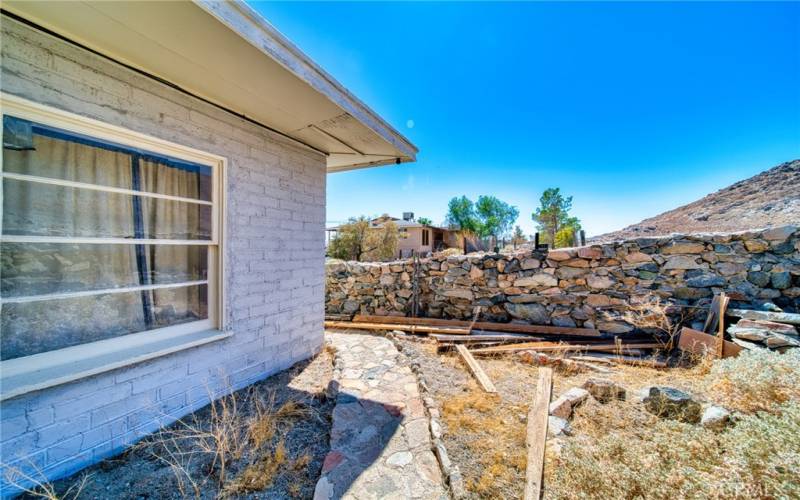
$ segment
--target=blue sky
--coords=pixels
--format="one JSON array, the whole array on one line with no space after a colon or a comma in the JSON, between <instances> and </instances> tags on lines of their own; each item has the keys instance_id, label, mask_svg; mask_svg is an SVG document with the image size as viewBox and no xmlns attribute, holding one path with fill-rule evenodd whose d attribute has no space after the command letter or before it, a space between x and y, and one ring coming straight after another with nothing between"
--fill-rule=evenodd
<instances>
[{"instance_id":1,"label":"blue sky","mask_svg":"<svg viewBox=\"0 0 800 500\"><path fill-rule=\"evenodd\" d=\"M574 211L590 235L610 231L678 206L800 155L800 3L422 3L250 2L298 46L420 148L417 163L328 175L327 220L338 223L352 216L409 211L442 222L451 196L491 194L520 208L519 223L528 234L535 230L530 217L544 188L557 187L574 197Z\"/></svg>"}]
</instances>

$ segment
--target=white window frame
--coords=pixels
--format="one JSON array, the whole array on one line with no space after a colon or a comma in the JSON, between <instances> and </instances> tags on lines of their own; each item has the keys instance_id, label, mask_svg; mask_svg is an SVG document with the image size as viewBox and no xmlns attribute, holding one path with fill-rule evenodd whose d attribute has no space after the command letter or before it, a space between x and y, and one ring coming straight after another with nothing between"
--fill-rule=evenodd
<instances>
[{"instance_id":1,"label":"white window frame","mask_svg":"<svg viewBox=\"0 0 800 500\"><path fill-rule=\"evenodd\" d=\"M212 167L212 197L211 202L155 193L4 172L0 154L0 230L2 223L3 196L2 183L5 178L18 180L208 205L212 207L212 240L171 240L149 239L20 236L0 234L0 242L11 242L204 245L208 247L208 271L206 280L172 284L150 285L13 298L0 299L0 304L43 300L206 284L208 292L208 319L150 330L12 359L0 362L0 400L89 376L230 336L226 330L224 265L226 170L225 158L44 105L5 93L0 93L0 113L96 139Z\"/></svg>"}]
</instances>

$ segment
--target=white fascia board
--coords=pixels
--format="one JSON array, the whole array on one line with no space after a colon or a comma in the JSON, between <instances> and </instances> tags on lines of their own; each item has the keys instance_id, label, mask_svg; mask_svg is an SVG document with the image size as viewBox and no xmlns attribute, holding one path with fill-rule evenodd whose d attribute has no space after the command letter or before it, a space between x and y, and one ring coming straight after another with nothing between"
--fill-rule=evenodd
<instances>
[{"instance_id":1,"label":"white fascia board","mask_svg":"<svg viewBox=\"0 0 800 500\"><path fill-rule=\"evenodd\" d=\"M195 4L213 16L252 45L266 54L352 116L386 140L407 156L406 161L415 161L418 150L412 143L314 62L258 13L242 0L233 0L221 2L217 0L193 0ZM397 163L393 158L337 169L344 170Z\"/></svg>"}]
</instances>

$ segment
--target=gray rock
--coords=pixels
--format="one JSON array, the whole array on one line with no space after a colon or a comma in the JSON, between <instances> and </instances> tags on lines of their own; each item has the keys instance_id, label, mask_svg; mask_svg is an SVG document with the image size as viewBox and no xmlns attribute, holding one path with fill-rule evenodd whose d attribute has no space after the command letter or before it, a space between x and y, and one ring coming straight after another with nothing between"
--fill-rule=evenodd
<instances>
[{"instance_id":1,"label":"gray rock","mask_svg":"<svg viewBox=\"0 0 800 500\"><path fill-rule=\"evenodd\" d=\"M684 300L694 300L709 297L713 295L712 291L706 288L699 288L681 287L677 287L673 292L673 294L676 298Z\"/></svg>"},{"instance_id":2,"label":"gray rock","mask_svg":"<svg viewBox=\"0 0 800 500\"><path fill-rule=\"evenodd\" d=\"M548 429L547 433L549 438L567 435L571 435L572 431L569 423L566 419L554 416L548 416Z\"/></svg>"},{"instance_id":3,"label":"gray rock","mask_svg":"<svg viewBox=\"0 0 800 500\"><path fill-rule=\"evenodd\" d=\"M701 423L704 427L718 430L726 426L730 420L730 413L727 409L713 405L706 408L701 417Z\"/></svg>"},{"instance_id":4,"label":"gray rock","mask_svg":"<svg viewBox=\"0 0 800 500\"><path fill-rule=\"evenodd\" d=\"M759 287L765 287L769 283L770 279L769 273L761 271L752 271L747 273L747 280L751 283Z\"/></svg>"},{"instance_id":5,"label":"gray rock","mask_svg":"<svg viewBox=\"0 0 800 500\"><path fill-rule=\"evenodd\" d=\"M686 270L691 269L699 269L703 267L702 265L697 263L695 257L693 257L682 255L674 255L669 257L663 267L665 270L682 269Z\"/></svg>"},{"instance_id":6,"label":"gray rock","mask_svg":"<svg viewBox=\"0 0 800 500\"><path fill-rule=\"evenodd\" d=\"M621 400L626 400L626 392L625 388L610 380L599 378L590 378L583 384L583 388L587 391L598 401L602 403L606 403L616 399Z\"/></svg>"},{"instance_id":7,"label":"gray rock","mask_svg":"<svg viewBox=\"0 0 800 500\"><path fill-rule=\"evenodd\" d=\"M574 407L582 403L589 397L590 393L586 390L582 388L577 387L573 387L564 393L560 396L566 398L571 404Z\"/></svg>"},{"instance_id":8,"label":"gray rock","mask_svg":"<svg viewBox=\"0 0 800 500\"><path fill-rule=\"evenodd\" d=\"M556 326L565 327L575 327L577 326L575 322L571 317L567 316L552 316L552 324Z\"/></svg>"},{"instance_id":9,"label":"gray rock","mask_svg":"<svg viewBox=\"0 0 800 500\"><path fill-rule=\"evenodd\" d=\"M710 287L714 287L725 286L726 280L720 276L715 275L711 274L702 274L702 275L688 279L686 283L688 287L697 288Z\"/></svg>"},{"instance_id":10,"label":"gray rock","mask_svg":"<svg viewBox=\"0 0 800 500\"><path fill-rule=\"evenodd\" d=\"M536 324L545 324L549 323L549 315L546 308L543 305L534 303L521 304L505 303L504 307L508 314L517 319L523 319Z\"/></svg>"},{"instance_id":11,"label":"gray rock","mask_svg":"<svg viewBox=\"0 0 800 500\"><path fill-rule=\"evenodd\" d=\"M349 301L345 301L342 308L342 312L346 313L347 314L351 314L356 312L360 310L360 305L357 301L353 301L347 300Z\"/></svg>"},{"instance_id":12,"label":"gray rock","mask_svg":"<svg viewBox=\"0 0 800 500\"><path fill-rule=\"evenodd\" d=\"M694 400L690 394L672 387L660 386L655 386L650 388L649 396L644 400L646 409L651 413L661 417L692 423L696 423L700 422L702 409L700 403Z\"/></svg>"},{"instance_id":13,"label":"gray rock","mask_svg":"<svg viewBox=\"0 0 800 500\"><path fill-rule=\"evenodd\" d=\"M791 274L785 271L783 272L776 272L771 274L770 279L773 288L780 290L790 288L791 286Z\"/></svg>"}]
</instances>

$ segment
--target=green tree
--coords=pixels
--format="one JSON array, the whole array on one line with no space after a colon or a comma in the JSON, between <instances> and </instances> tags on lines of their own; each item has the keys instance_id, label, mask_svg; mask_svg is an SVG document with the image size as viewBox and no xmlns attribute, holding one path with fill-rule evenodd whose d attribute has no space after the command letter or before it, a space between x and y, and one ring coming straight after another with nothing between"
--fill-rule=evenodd
<instances>
[{"instance_id":1,"label":"green tree","mask_svg":"<svg viewBox=\"0 0 800 500\"><path fill-rule=\"evenodd\" d=\"M572 207L572 196L564 197L560 192L560 188L547 188L540 199L540 206L532 215L533 220L538 224L539 231L543 234L543 242L551 244L555 248L561 246L571 246L574 239L574 234L581 229L580 221L575 217L570 216L569 212Z\"/></svg>"},{"instance_id":2,"label":"green tree","mask_svg":"<svg viewBox=\"0 0 800 500\"><path fill-rule=\"evenodd\" d=\"M331 241L328 248L328 255L334 258L346 260L387 260L393 258L397 252L398 232L397 225L391 221L387 221L380 228L370 227L370 220L363 216L352 218L347 223L340 226L335 236Z\"/></svg>"},{"instance_id":3,"label":"green tree","mask_svg":"<svg viewBox=\"0 0 800 500\"><path fill-rule=\"evenodd\" d=\"M424 217L421 217L416 221L420 224L427 226L431 226L432 224L432 220Z\"/></svg>"},{"instance_id":4,"label":"green tree","mask_svg":"<svg viewBox=\"0 0 800 500\"><path fill-rule=\"evenodd\" d=\"M512 226L519 216L519 209L506 203L493 196L479 196L475 206L475 210L478 221L478 234L483 237L493 237L496 246L497 239L504 236L510 232Z\"/></svg>"},{"instance_id":5,"label":"green tree","mask_svg":"<svg viewBox=\"0 0 800 500\"><path fill-rule=\"evenodd\" d=\"M477 234L479 225L473 202L465 196L451 198L448 204L448 212L446 218L446 224L452 228L456 228L465 234Z\"/></svg>"},{"instance_id":6,"label":"green tree","mask_svg":"<svg viewBox=\"0 0 800 500\"><path fill-rule=\"evenodd\" d=\"M569 217L559 230L555 237L556 247L566 247L573 246L575 242L575 235L582 229L579 220L575 217Z\"/></svg>"}]
</instances>

